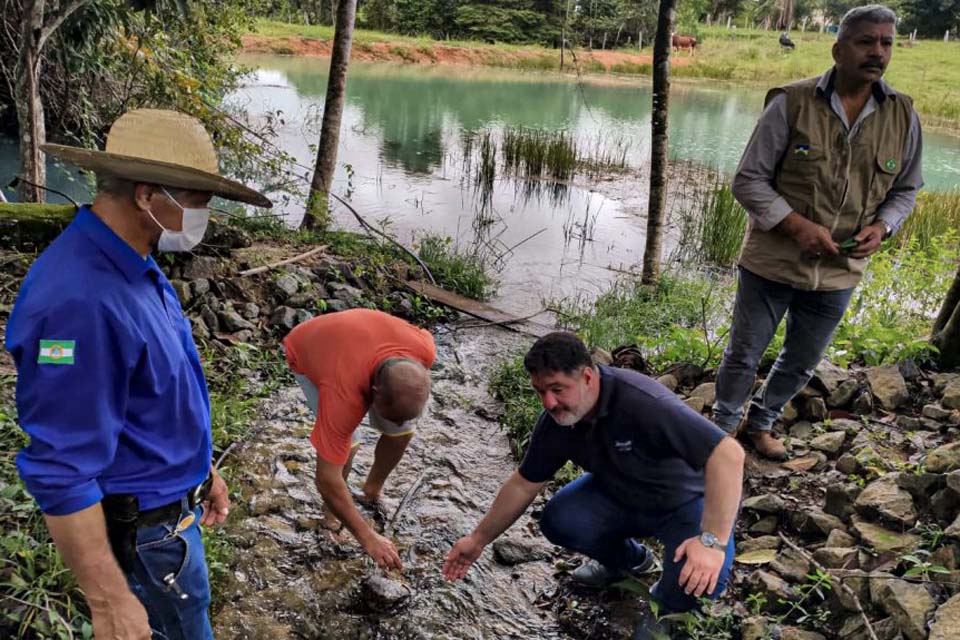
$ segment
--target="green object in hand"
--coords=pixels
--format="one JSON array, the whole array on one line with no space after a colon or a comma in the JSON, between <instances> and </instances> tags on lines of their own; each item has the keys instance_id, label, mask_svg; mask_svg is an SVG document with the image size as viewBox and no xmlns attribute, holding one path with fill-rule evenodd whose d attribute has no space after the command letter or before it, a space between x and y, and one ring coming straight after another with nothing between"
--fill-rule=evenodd
<instances>
[{"instance_id":1,"label":"green object in hand","mask_svg":"<svg viewBox=\"0 0 960 640\"><path fill-rule=\"evenodd\" d=\"M857 248L860 244L855 238L851 237L840 244L840 248L842 252L847 253L851 252Z\"/></svg>"}]
</instances>

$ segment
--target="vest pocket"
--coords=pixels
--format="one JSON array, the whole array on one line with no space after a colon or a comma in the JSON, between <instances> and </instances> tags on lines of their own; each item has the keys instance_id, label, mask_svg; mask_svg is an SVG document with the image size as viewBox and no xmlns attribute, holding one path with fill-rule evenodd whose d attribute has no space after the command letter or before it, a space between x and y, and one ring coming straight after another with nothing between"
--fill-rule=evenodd
<instances>
[{"instance_id":1,"label":"vest pocket","mask_svg":"<svg viewBox=\"0 0 960 640\"><path fill-rule=\"evenodd\" d=\"M869 191L869 198L866 215L871 216L875 213L875 209L885 200L888 193L892 187L901 169L898 155L880 152L876 157L875 170L871 182L871 187Z\"/></svg>"}]
</instances>

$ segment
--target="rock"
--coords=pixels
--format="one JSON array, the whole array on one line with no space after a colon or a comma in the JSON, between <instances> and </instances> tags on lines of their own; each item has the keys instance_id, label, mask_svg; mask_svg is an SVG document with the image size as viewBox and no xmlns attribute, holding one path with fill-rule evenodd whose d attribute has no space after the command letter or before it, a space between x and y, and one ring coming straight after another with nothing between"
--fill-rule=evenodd
<instances>
[{"instance_id":1,"label":"rock","mask_svg":"<svg viewBox=\"0 0 960 640\"><path fill-rule=\"evenodd\" d=\"M952 383L956 381L960 381L960 374L956 373L935 373L930 377L933 383L934 391L942 395L945 389Z\"/></svg>"},{"instance_id":2,"label":"rock","mask_svg":"<svg viewBox=\"0 0 960 640\"><path fill-rule=\"evenodd\" d=\"M960 538L960 514L958 514L956 518L950 526L945 529L945 534L950 537L956 538Z\"/></svg>"},{"instance_id":3,"label":"rock","mask_svg":"<svg viewBox=\"0 0 960 640\"><path fill-rule=\"evenodd\" d=\"M675 392L679 384L677 378L671 374L667 374L661 376L657 378L657 382L658 382L670 390L670 391Z\"/></svg>"},{"instance_id":4,"label":"rock","mask_svg":"<svg viewBox=\"0 0 960 640\"><path fill-rule=\"evenodd\" d=\"M193 256L183 267L182 277L187 280L203 279L212 280L216 279L220 275L221 269L221 264L219 259L209 256Z\"/></svg>"},{"instance_id":5,"label":"rock","mask_svg":"<svg viewBox=\"0 0 960 640\"><path fill-rule=\"evenodd\" d=\"M867 518L875 520L880 519L904 527L911 527L917 522L917 515L912 495L898 485L896 476L886 476L881 479L870 483L857 498L854 504L856 511Z\"/></svg>"},{"instance_id":6,"label":"rock","mask_svg":"<svg viewBox=\"0 0 960 640\"><path fill-rule=\"evenodd\" d=\"M890 411L894 411L910 397L903 377L897 367L893 366L884 367L872 367L867 369L866 374L870 389L873 395L880 403L883 408Z\"/></svg>"},{"instance_id":7,"label":"rock","mask_svg":"<svg viewBox=\"0 0 960 640\"><path fill-rule=\"evenodd\" d=\"M929 497L941 486L941 475L929 473L898 473L889 475L895 479L898 486L911 494L915 501L925 502L929 501ZM947 474L947 486L949 486L951 474ZM960 488L960 475L957 476L958 486ZM960 489L956 492L960 495Z\"/></svg>"},{"instance_id":8,"label":"rock","mask_svg":"<svg viewBox=\"0 0 960 640\"><path fill-rule=\"evenodd\" d=\"M960 496L952 490L947 487L934 493L930 500L930 509L938 521L945 522L950 522L960 510Z\"/></svg>"},{"instance_id":9,"label":"rock","mask_svg":"<svg viewBox=\"0 0 960 640\"><path fill-rule=\"evenodd\" d=\"M903 378L907 381L915 381L922 377L922 372L914 360L910 359L904 360L897 363L897 367Z\"/></svg>"},{"instance_id":10,"label":"rock","mask_svg":"<svg viewBox=\"0 0 960 640\"><path fill-rule=\"evenodd\" d=\"M824 399L819 397L811 397L803 399L798 399L798 411L801 418L813 422L821 422L828 417L828 411Z\"/></svg>"},{"instance_id":11,"label":"rock","mask_svg":"<svg viewBox=\"0 0 960 640\"><path fill-rule=\"evenodd\" d=\"M840 484L832 483L827 486L824 511L829 514L837 517L846 520L855 512L854 503L862 490L854 484Z\"/></svg>"},{"instance_id":12,"label":"rock","mask_svg":"<svg viewBox=\"0 0 960 640\"><path fill-rule=\"evenodd\" d=\"M247 320L256 320L260 314L260 307L253 302L241 305L239 312L242 317Z\"/></svg>"},{"instance_id":13,"label":"rock","mask_svg":"<svg viewBox=\"0 0 960 640\"><path fill-rule=\"evenodd\" d=\"M952 409L960 409L960 380L955 380L945 387L941 402L942 406Z\"/></svg>"},{"instance_id":14,"label":"rock","mask_svg":"<svg viewBox=\"0 0 960 640\"><path fill-rule=\"evenodd\" d=\"M699 385L690 392L690 398L698 397L703 399L705 406L712 406L716 399L716 385L712 382L707 382Z\"/></svg>"},{"instance_id":15,"label":"rock","mask_svg":"<svg viewBox=\"0 0 960 640\"><path fill-rule=\"evenodd\" d=\"M191 291L193 296L198 298L203 296L210 292L211 288L210 281L204 278L196 278L190 282Z\"/></svg>"},{"instance_id":16,"label":"rock","mask_svg":"<svg viewBox=\"0 0 960 640\"><path fill-rule=\"evenodd\" d=\"M841 408L847 406L853 399L856 394L859 390L860 386L858 381L851 379L845 381L833 392L827 397L826 402L827 406L833 408Z\"/></svg>"},{"instance_id":17,"label":"rock","mask_svg":"<svg viewBox=\"0 0 960 640\"><path fill-rule=\"evenodd\" d=\"M741 623L741 640L769 640L770 636L769 622L762 616L754 616L743 619Z\"/></svg>"},{"instance_id":18,"label":"rock","mask_svg":"<svg viewBox=\"0 0 960 640\"><path fill-rule=\"evenodd\" d=\"M921 429L921 422L919 418L903 415L898 415L896 421L897 425L903 429L909 431Z\"/></svg>"},{"instance_id":19,"label":"rock","mask_svg":"<svg viewBox=\"0 0 960 640\"><path fill-rule=\"evenodd\" d=\"M834 432L844 432L849 436L854 437L863 431L864 427L863 423L859 421L841 418L840 418L829 421L827 425L828 430Z\"/></svg>"},{"instance_id":20,"label":"rock","mask_svg":"<svg viewBox=\"0 0 960 640\"><path fill-rule=\"evenodd\" d=\"M809 561L800 554L791 548L785 547L776 557L769 567L783 578L796 583L801 583L805 581L807 575L811 569Z\"/></svg>"},{"instance_id":21,"label":"rock","mask_svg":"<svg viewBox=\"0 0 960 640\"><path fill-rule=\"evenodd\" d=\"M837 460L836 467L837 471L847 475L849 475L857 473L859 466L856 457L848 453L843 455Z\"/></svg>"},{"instance_id":22,"label":"rock","mask_svg":"<svg viewBox=\"0 0 960 640\"><path fill-rule=\"evenodd\" d=\"M206 326L210 332L214 332L218 331L220 327L217 315L210 306L205 304L200 308L200 316Z\"/></svg>"},{"instance_id":23,"label":"rock","mask_svg":"<svg viewBox=\"0 0 960 640\"><path fill-rule=\"evenodd\" d=\"M290 306L296 308L315 308L320 297L314 292L310 291L301 291L287 298L284 302L286 306Z\"/></svg>"},{"instance_id":24,"label":"rock","mask_svg":"<svg viewBox=\"0 0 960 640\"><path fill-rule=\"evenodd\" d=\"M330 288L333 298L355 306L359 305L363 296L363 291L353 286L342 283L331 283Z\"/></svg>"},{"instance_id":25,"label":"rock","mask_svg":"<svg viewBox=\"0 0 960 640\"><path fill-rule=\"evenodd\" d=\"M170 281L172 289L173 288L182 307L187 306L191 300L192 296L190 287L188 283L181 280L174 280Z\"/></svg>"},{"instance_id":26,"label":"rock","mask_svg":"<svg viewBox=\"0 0 960 640\"><path fill-rule=\"evenodd\" d=\"M826 640L825 635L795 627L782 627L780 637L779 635L780 640Z\"/></svg>"},{"instance_id":27,"label":"rock","mask_svg":"<svg viewBox=\"0 0 960 640\"><path fill-rule=\"evenodd\" d=\"M546 546L528 539L514 538L500 538L493 543L493 551L495 559L501 564L511 566L529 562L543 560L549 558L550 553Z\"/></svg>"},{"instance_id":28,"label":"rock","mask_svg":"<svg viewBox=\"0 0 960 640\"><path fill-rule=\"evenodd\" d=\"M698 413L702 413L705 405L704 399L700 397L690 397L683 400L686 405Z\"/></svg>"},{"instance_id":29,"label":"rock","mask_svg":"<svg viewBox=\"0 0 960 640\"><path fill-rule=\"evenodd\" d=\"M827 546L817 550L813 554L813 558L827 568L834 569L855 567L858 549L854 547L831 547Z\"/></svg>"},{"instance_id":30,"label":"rock","mask_svg":"<svg viewBox=\"0 0 960 640\"><path fill-rule=\"evenodd\" d=\"M326 310L328 312L338 312L347 310L353 307L345 302L341 300L337 299L329 299L325 300Z\"/></svg>"},{"instance_id":31,"label":"rock","mask_svg":"<svg viewBox=\"0 0 960 640\"><path fill-rule=\"evenodd\" d=\"M944 475L946 487L959 496L960 496L960 470L957 470ZM922 474L918 477L924 478L927 477L932 477L933 480L937 481L941 477L934 474ZM914 475L912 474L902 474L905 475Z\"/></svg>"},{"instance_id":32,"label":"rock","mask_svg":"<svg viewBox=\"0 0 960 640\"><path fill-rule=\"evenodd\" d=\"M762 495L749 498L743 501L742 507L744 510L755 511L759 513L772 514L777 515L785 509L786 505L783 499L773 494L768 493Z\"/></svg>"},{"instance_id":33,"label":"rock","mask_svg":"<svg viewBox=\"0 0 960 640\"><path fill-rule=\"evenodd\" d=\"M270 326L278 329L287 330L291 330L297 324L296 315L296 310L286 306L278 306L271 315L269 321Z\"/></svg>"},{"instance_id":34,"label":"rock","mask_svg":"<svg viewBox=\"0 0 960 640\"><path fill-rule=\"evenodd\" d=\"M890 552L911 552L920 544L921 540L919 536L909 533L899 533L869 522L856 515L852 517L852 528L864 545L881 553Z\"/></svg>"},{"instance_id":35,"label":"rock","mask_svg":"<svg viewBox=\"0 0 960 640\"><path fill-rule=\"evenodd\" d=\"M221 312L218 316L221 326L225 332L232 333L244 330L255 330L255 326L245 319L238 313L232 310L230 311Z\"/></svg>"},{"instance_id":36,"label":"rock","mask_svg":"<svg viewBox=\"0 0 960 640\"><path fill-rule=\"evenodd\" d=\"M698 365L688 362L673 364L663 372L663 376L669 374L674 376L678 382L678 386L683 387L689 387L695 385L703 376L703 369Z\"/></svg>"},{"instance_id":37,"label":"rock","mask_svg":"<svg viewBox=\"0 0 960 640\"><path fill-rule=\"evenodd\" d=\"M960 468L960 442L954 442L940 447L931 452L927 455L925 463L927 471L931 473L946 473Z\"/></svg>"},{"instance_id":38,"label":"rock","mask_svg":"<svg viewBox=\"0 0 960 640\"><path fill-rule=\"evenodd\" d=\"M851 547L855 546L856 542L854 537L843 531L836 529L828 535L825 547L831 547L838 548Z\"/></svg>"},{"instance_id":39,"label":"rock","mask_svg":"<svg viewBox=\"0 0 960 640\"><path fill-rule=\"evenodd\" d=\"M295 320L298 325L309 320L313 318L314 314L308 310L302 309L298 309L296 312Z\"/></svg>"},{"instance_id":40,"label":"rock","mask_svg":"<svg viewBox=\"0 0 960 640\"><path fill-rule=\"evenodd\" d=\"M737 553L740 554L759 550L774 549L779 549L781 542L780 537L769 535L759 536L759 537L742 540L737 546Z\"/></svg>"},{"instance_id":41,"label":"rock","mask_svg":"<svg viewBox=\"0 0 960 640\"><path fill-rule=\"evenodd\" d=\"M853 412L859 415L870 415L873 411L873 396L868 392L864 391L858 395L856 400L854 401Z\"/></svg>"},{"instance_id":42,"label":"rock","mask_svg":"<svg viewBox=\"0 0 960 640\"><path fill-rule=\"evenodd\" d=\"M789 432L790 437L802 440L808 440L813 434L813 425L808 421L798 421L789 428Z\"/></svg>"},{"instance_id":43,"label":"rock","mask_svg":"<svg viewBox=\"0 0 960 640\"><path fill-rule=\"evenodd\" d=\"M784 406L781 412L780 421L786 424L793 424L799 417L799 413L793 401L789 401Z\"/></svg>"},{"instance_id":44,"label":"rock","mask_svg":"<svg viewBox=\"0 0 960 640\"><path fill-rule=\"evenodd\" d=\"M609 352L599 347L594 347L591 352L591 356L595 364L609 366L613 364L613 357Z\"/></svg>"},{"instance_id":45,"label":"rock","mask_svg":"<svg viewBox=\"0 0 960 640\"><path fill-rule=\"evenodd\" d=\"M202 319L198 318L191 319L191 332L195 341L204 340L208 339L211 335Z\"/></svg>"},{"instance_id":46,"label":"rock","mask_svg":"<svg viewBox=\"0 0 960 640\"><path fill-rule=\"evenodd\" d=\"M845 530L843 523L838 517L825 513L817 509L807 509L798 511L792 510L788 512L789 521L792 527L801 534L812 537L826 537L833 529Z\"/></svg>"},{"instance_id":47,"label":"rock","mask_svg":"<svg viewBox=\"0 0 960 640\"><path fill-rule=\"evenodd\" d=\"M290 274L284 274L275 280L273 286L281 300L285 300L291 296L295 295L299 290L300 284L296 277Z\"/></svg>"},{"instance_id":48,"label":"rock","mask_svg":"<svg viewBox=\"0 0 960 640\"><path fill-rule=\"evenodd\" d=\"M762 570L756 570L747 577L747 590L751 593L757 593L766 598L767 607L773 609L781 609L786 608L786 604L794 600L796 596L788 583L776 574Z\"/></svg>"},{"instance_id":49,"label":"rock","mask_svg":"<svg viewBox=\"0 0 960 640\"><path fill-rule=\"evenodd\" d=\"M927 618L934 608L934 601L925 587L902 580L884 580L878 589L879 599L875 602L895 620L901 632L909 640L923 640L927 638L926 624Z\"/></svg>"},{"instance_id":50,"label":"rock","mask_svg":"<svg viewBox=\"0 0 960 640\"><path fill-rule=\"evenodd\" d=\"M928 640L955 640L960 638L960 593L949 599L937 610L930 628Z\"/></svg>"},{"instance_id":51,"label":"rock","mask_svg":"<svg viewBox=\"0 0 960 640\"><path fill-rule=\"evenodd\" d=\"M765 516L749 527L748 532L754 535L769 535L775 533L778 527L779 521L777 516Z\"/></svg>"},{"instance_id":52,"label":"rock","mask_svg":"<svg viewBox=\"0 0 960 640\"><path fill-rule=\"evenodd\" d=\"M845 370L823 358L814 370L811 382L817 387L828 395L832 394L839 388L841 384L849 380L850 374Z\"/></svg>"},{"instance_id":53,"label":"rock","mask_svg":"<svg viewBox=\"0 0 960 640\"><path fill-rule=\"evenodd\" d=\"M361 600L362 604L376 611L387 611L395 609L410 597L412 590L405 584L399 581L390 579L375 573L363 581L361 588Z\"/></svg>"},{"instance_id":54,"label":"rock","mask_svg":"<svg viewBox=\"0 0 960 640\"><path fill-rule=\"evenodd\" d=\"M837 454L840 450L846 438L845 432L828 432L828 433L818 436L810 440L809 444L811 448L833 455Z\"/></svg>"},{"instance_id":55,"label":"rock","mask_svg":"<svg viewBox=\"0 0 960 640\"><path fill-rule=\"evenodd\" d=\"M946 408L939 404L928 404L923 407L921 414L923 417L938 421L947 421L952 415L952 409Z\"/></svg>"}]
</instances>

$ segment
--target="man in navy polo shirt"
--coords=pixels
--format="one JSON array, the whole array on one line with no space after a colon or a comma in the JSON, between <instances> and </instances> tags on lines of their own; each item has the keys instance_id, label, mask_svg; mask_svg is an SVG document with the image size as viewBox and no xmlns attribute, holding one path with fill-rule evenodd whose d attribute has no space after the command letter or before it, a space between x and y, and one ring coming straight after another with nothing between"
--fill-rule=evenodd
<instances>
[{"instance_id":1,"label":"man in navy polo shirt","mask_svg":"<svg viewBox=\"0 0 960 640\"><path fill-rule=\"evenodd\" d=\"M45 144L46 151L97 173L98 189L92 205L82 207L73 222L37 259L23 283L7 327L6 344L18 368L17 403L20 424L31 440L16 458L20 477L41 508L54 543L87 597L97 640L160 638L167 640L199 640L213 638L207 612L210 593L198 520L207 525L221 523L228 513L228 489L212 467L209 404L204 377L188 320L184 317L175 292L150 255L153 250L189 250L201 240L207 224L207 206L212 194L269 207L265 197L217 174L217 158L210 138L198 120L172 111L142 110L126 113L110 129L105 152Z\"/></svg>"},{"instance_id":2,"label":"man in navy polo shirt","mask_svg":"<svg viewBox=\"0 0 960 640\"><path fill-rule=\"evenodd\" d=\"M586 470L580 478L564 487L546 505L539 526L549 541L592 558L573 573L574 579L590 586L606 586L627 576L654 570L653 554L635 539L652 536L664 544L663 574L651 591L662 612L683 612L695 607L700 596L715 598L723 591L734 555L733 532L741 495L744 454L740 445L654 380L634 371L594 365L585 345L572 333L554 332L536 341L523 362L544 407L519 469L505 482L492 506L473 532L458 541L448 555L442 571L449 580L461 579L486 546L513 524L563 465L569 460ZM656 622L636 636L648 638Z\"/></svg>"}]
</instances>

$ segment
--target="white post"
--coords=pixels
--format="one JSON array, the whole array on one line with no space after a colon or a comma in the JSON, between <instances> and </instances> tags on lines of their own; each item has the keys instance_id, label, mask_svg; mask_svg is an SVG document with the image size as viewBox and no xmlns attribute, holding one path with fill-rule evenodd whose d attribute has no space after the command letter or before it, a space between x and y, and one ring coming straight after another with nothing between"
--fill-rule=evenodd
<instances>
[{"instance_id":1,"label":"white post","mask_svg":"<svg viewBox=\"0 0 960 640\"><path fill-rule=\"evenodd\" d=\"M731 25L732 16L728 16L726 26L728 30L730 29Z\"/></svg>"},{"instance_id":2,"label":"white post","mask_svg":"<svg viewBox=\"0 0 960 640\"><path fill-rule=\"evenodd\" d=\"M638 52L642 50L643 38L643 34L642 30L638 30Z\"/></svg>"},{"instance_id":3,"label":"white post","mask_svg":"<svg viewBox=\"0 0 960 640\"><path fill-rule=\"evenodd\" d=\"M802 22L802 24L801 31L804 32L806 27L808 18L805 16Z\"/></svg>"},{"instance_id":4,"label":"white post","mask_svg":"<svg viewBox=\"0 0 960 640\"><path fill-rule=\"evenodd\" d=\"M949 37L950 33L948 29L945 33L944 40L944 42L949 42Z\"/></svg>"},{"instance_id":5,"label":"white post","mask_svg":"<svg viewBox=\"0 0 960 640\"><path fill-rule=\"evenodd\" d=\"M915 29L912 33L910 37L911 42L915 41L916 39L917 34L917 30Z\"/></svg>"}]
</instances>

